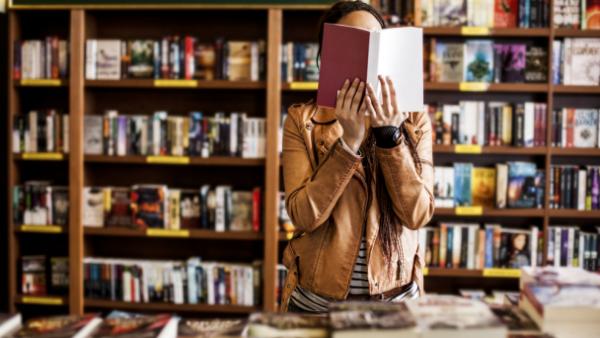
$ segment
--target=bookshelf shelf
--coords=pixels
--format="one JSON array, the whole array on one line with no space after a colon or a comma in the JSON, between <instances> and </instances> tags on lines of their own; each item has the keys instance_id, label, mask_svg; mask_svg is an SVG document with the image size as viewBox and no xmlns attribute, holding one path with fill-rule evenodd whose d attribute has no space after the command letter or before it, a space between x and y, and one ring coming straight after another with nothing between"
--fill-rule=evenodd
<instances>
[{"instance_id":1,"label":"bookshelf shelf","mask_svg":"<svg viewBox=\"0 0 600 338\"><path fill-rule=\"evenodd\" d=\"M135 303L85 298L84 303L85 307L97 309L118 309L130 311L153 311L176 312L217 313L240 314L248 314L254 312L259 311L258 307L227 305L190 304L153 303Z\"/></svg>"},{"instance_id":2,"label":"bookshelf shelf","mask_svg":"<svg viewBox=\"0 0 600 338\"><path fill-rule=\"evenodd\" d=\"M553 156L600 156L600 148L564 148L552 147L551 152Z\"/></svg>"},{"instance_id":3,"label":"bookshelf shelf","mask_svg":"<svg viewBox=\"0 0 600 338\"><path fill-rule=\"evenodd\" d=\"M96 88L149 88L164 89L168 88L193 89L265 89L267 84L263 81L238 81L216 80L211 81L191 80L165 80L143 79L124 79L120 80L85 80L85 87Z\"/></svg>"},{"instance_id":4,"label":"bookshelf shelf","mask_svg":"<svg viewBox=\"0 0 600 338\"><path fill-rule=\"evenodd\" d=\"M13 154L13 159L16 161L68 161L68 154L56 153L23 153L21 154Z\"/></svg>"},{"instance_id":5,"label":"bookshelf shelf","mask_svg":"<svg viewBox=\"0 0 600 338\"><path fill-rule=\"evenodd\" d=\"M600 94L600 86L591 86L571 85L554 85L552 90L556 93L560 93L581 94Z\"/></svg>"},{"instance_id":6,"label":"bookshelf shelf","mask_svg":"<svg viewBox=\"0 0 600 338\"><path fill-rule=\"evenodd\" d=\"M24 79L20 80L13 80L13 85L16 87L42 87L46 88L59 87L68 87L69 83L68 79Z\"/></svg>"},{"instance_id":7,"label":"bookshelf shelf","mask_svg":"<svg viewBox=\"0 0 600 338\"><path fill-rule=\"evenodd\" d=\"M516 92L539 93L544 93L548 91L548 84L521 83L497 83L483 84L479 85L478 83L453 83L431 82L426 82L424 88L427 91L445 91L478 92Z\"/></svg>"},{"instance_id":8,"label":"bookshelf shelf","mask_svg":"<svg viewBox=\"0 0 600 338\"><path fill-rule=\"evenodd\" d=\"M67 299L63 296L36 296L20 295L15 296L15 304L24 305L31 305L54 306L62 306L67 304Z\"/></svg>"},{"instance_id":9,"label":"bookshelf shelf","mask_svg":"<svg viewBox=\"0 0 600 338\"><path fill-rule=\"evenodd\" d=\"M556 28L558 29L554 29L554 33L555 37L600 37L600 30L582 30L578 29L560 28Z\"/></svg>"},{"instance_id":10,"label":"bookshelf shelf","mask_svg":"<svg viewBox=\"0 0 600 338\"><path fill-rule=\"evenodd\" d=\"M475 27L426 27L422 30L425 36L461 36L470 37L474 36L481 37L545 37L550 35L550 28L497 28Z\"/></svg>"},{"instance_id":11,"label":"bookshelf shelf","mask_svg":"<svg viewBox=\"0 0 600 338\"><path fill-rule=\"evenodd\" d=\"M172 236L167 231L162 234L161 233L153 234L141 229L134 229L111 227L113 228L102 228L84 227L84 233L86 236L105 237L143 237L178 238L202 239L211 240L240 240L244 241L259 240L263 240L264 237L262 233L247 231L237 231L219 232L207 230L192 229L182 232L174 232Z\"/></svg>"},{"instance_id":12,"label":"bookshelf shelf","mask_svg":"<svg viewBox=\"0 0 600 338\"><path fill-rule=\"evenodd\" d=\"M441 154L478 154L476 153L485 154L510 155L545 155L547 151L547 147L534 147L522 148L507 146L484 146L480 147L479 146L480 150L475 149L475 151L471 152L467 151L463 152L459 149L458 149L453 145L441 145L437 144L433 146L433 152Z\"/></svg>"},{"instance_id":13,"label":"bookshelf shelf","mask_svg":"<svg viewBox=\"0 0 600 338\"><path fill-rule=\"evenodd\" d=\"M435 208L434 216L458 216L462 217L466 216L473 217L485 216L494 217L542 217L546 214L544 209L503 209L485 208L481 208L481 213L477 212L474 212L470 214L460 214L459 208Z\"/></svg>"},{"instance_id":14,"label":"bookshelf shelf","mask_svg":"<svg viewBox=\"0 0 600 338\"><path fill-rule=\"evenodd\" d=\"M549 209L547 213L549 217L560 218L590 218L596 219L600 218L600 210L586 210L564 209Z\"/></svg>"},{"instance_id":15,"label":"bookshelf shelf","mask_svg":"<svg viewBox=\"0 0 600 338\"><path fill-rule=\"evenodd\" d=\"M85 163L101 163L124 164L136 164L159 165L181 165L204 166L260 166L265 164L265 159L252 159L233 157L211 157L207 158L195 157L187 157L179 158L175 157L169 158L169 156L152 160L145 156L117 156L95 155L85 155Z\"/></svg>"}]
</instances>

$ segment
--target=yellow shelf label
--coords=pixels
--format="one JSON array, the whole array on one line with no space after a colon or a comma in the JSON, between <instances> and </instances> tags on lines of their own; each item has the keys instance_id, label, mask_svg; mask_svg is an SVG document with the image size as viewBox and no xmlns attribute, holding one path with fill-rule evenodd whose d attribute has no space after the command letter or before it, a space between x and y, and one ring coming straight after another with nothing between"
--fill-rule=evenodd
<instances>
[{"instance_id":1,"label":"yellow shelf label","mask_svg":"<svg viewBox=\"0 0 600 338\"><path fill-rule=\"evenodd\" d=\"M422 272L423 276L427 276L429 274L429 270L428 267L424 267L422 270Z\"/></svg>"},{"instance_id":2,"label":"yellow shelf label","mask_svg":"<svg viewBox=\"0 0 600 338\"><path fill-rule=\"evenodd\" d=\"M177 164L182 165L189 164L190 162L190 158L186 156L147 156L146 158L146 162L148 163L159 164Z\"/></svg>"},{"instance_id":3,"label":"yellow shelf label","mask_svg":"<svg viewBox=\"0 0 600 338\"><path fill-rule=\"evenodd\" d=\"M522 275L520 269L498 268L488 268L483 270L483 276L486 277L491 277L512 278L518 278Z\"/></svg>"},{"instance_id":4,"label":"yellow shelf label","mask_svg":"<svg viewBox=\"0 0 600 338\"><path fill-rule=\"evenodd\" d=\"M455 145L455 153L464 154L481 154L483 148L479 145L457 144L459 145Z\"/></svg>"},{"instance_id":5,"label":"yellow shelf label","mask_svg":"<svg viewBox=\"0 0 600 338\"><path fill-rule=\"evenodd\" d=\"M489 84L490 83L480 82L460 82L459 85L459 91L468 92L483 92L488 90Z\"/></svg>"},{"instance_id":6,"label":"yellow shelf label","mask_svg":"<svg viewBox=\"0 0 600 338\"><path fill-rule=\"evenodd\" d=\"M147 229L146 234L147 236L152 237L171 237L186 238L190 236L189 230L183 230L161 229Z\"/></svg>"},{"instance_id":7,"label":"yellow shelf label","mask_svg":"<svg viewBox=\"0 0 600 338\"><path fill-rule=\"evenodd\" d=\"M22 298L22 302L26 304L31 304L50 305L63 305L63 300L62 298L54 297L32 296L23 296Z\"/></svg>"},{"instance_id":8,"label":"yellow shelf label","mask_svg":"<svg viewBox=\"0 0 600 338\"><path fill-rule=\"evenodd\" d=\"M318 88L318 82L291 82L289 86L291 90L317 90Z\"/></svg>"},{"instance_id":9,"label":"yellow shelf label","mask_svg":"<svg viewBox=\"0 0 600 338\"><path fill-rule=\"evenodd\" d=\"M461 27L461 35L466 36L486 36L490 34L490 29L487 27L478 27L474 26L472 27Z\"/></svg>"},{"instance_id":10,"label":"yellow shelf label","mask_svg":"<svg viewBox=\"0 0 600 338\"><path fill-rule=\"evenodd\" d=\"M63 232L62 227L55 225L21 225L20 228L21 231L26 232L49 233L59 233Z\"/></svg>"},{"instance_id":11,"label":"yellow shelf label","mask_svg":"<svg viewBox=\"0 0 600 338\"><path fill-rule=\"evenodd\" d=\"M291 240L293 238L294 232L286 232L286 238L287 240Z\"/></svg>"},{"instance_id":12,"label":"yellow shelf label","mask_svg":"<svg viewBox=\"0 0 600 338\"><path fill-rule=\"evenodd\" d=\"M25 160L63 160L64 158L64 154L60 153L23 153L21 157Z\"/></svg>"},{"instance_id":13,"label":"yellow shelf label","mask_svg":"<svg viewBox=\"0 0 600 338\"><path fill-rule=\"evenodd\" d=\"M480 206L462 206L460 207L456 207L455 210L455 214L461 216L478 216L482 215L484 209Z\"/></svg>"},{"instance_id":14,"label":"yellow shelf label","mask_svg":"<svg viewBox=\"0 0 600 338\"><path fill-rule=\"evenodd\" d=\"M62 82L60 79L23 79L19 81L22 86L61 86Z\"/></svg>"},{"instance_id":15,"label":"yellow shelf label","mask_svg":"<svg viewBox=\"0 0 600 338\"><path fill-rule=\"evenodd\" d=\"M198 85L198 81L196 80L187 80L167 79L158 79L154 80L154 86L157 87L165 87L182 88L180 87L186 88L197 87Z\"/></svg>"}]
</instances>

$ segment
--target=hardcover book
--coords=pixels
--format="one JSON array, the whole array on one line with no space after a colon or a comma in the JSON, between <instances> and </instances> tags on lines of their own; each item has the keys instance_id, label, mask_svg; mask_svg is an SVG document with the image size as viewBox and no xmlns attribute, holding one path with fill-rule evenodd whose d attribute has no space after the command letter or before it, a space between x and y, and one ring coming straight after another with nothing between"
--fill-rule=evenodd
<instances>
[{"instance_id":1,"label":"hardcover book","mask_svg":"<svg viewBox=\"0 0 600 338\"><path fill-rule=\"evenodd\" d=\"M83 225L90 227L100 227L104 226L104 194L102 188L96 187L85 187L83 193L84 202L83 209Z\"/></svg>"},{"instance_id":2,"label":"hardcover book","mask_svg":"<svg viewBox=\"0 0 600 338\"><path fill-rule=\"evenodd\" d=\"M50 278L49 282L50 290L51 294L64 295L68 293L69 279L69 262L68 257L50 257Z\"/></svg>"},{"instance_id":3,"label":"hardcover book","mask_svg":"<svg viewBox=\"0 0 600 338\"><path fill-rule=\"evenodd\" d=\"M454 198L455 206L472 206L471 185L471 172L473 167L472 163L454 163Z\"/></svg>"},{"instance_id":4,"label":"hardcover book","mask_svg":"<svg viewBox=\"0 0 600 338\"><path fill-rule=\"evenodd\" d=\"M130 56L130 62L128 66L128 75L133 78L152 78L154 71L154 57L153 52L154 44L154 40L134 40L129 42Z\"/></svg>"},{"instance_id":5,"label":"hardcover book","mask_svg":"<svg viewBox=\"0 0 600 338\"><path fill-rule=\"evenodd\" d=\"M181 209L180 213L181 217L181 227L184 229L189 229L200 228L201 207L200 204L200 195L198 190L190 190L182 189L181 192L181 200L180 205Z\"/></svg>"},{"instance_id":6,"label":"hardcover book","mask_svg":"<svg viewBox=\"0 0 600 338\"><path fill-rule=\"evenodd\" d=\"M385 29L381 31L369 31L363 29L334 24L325 24L323 39L323 48L321 56L321 67L319 79L319 89L317 95L317 105L325 107L335 107L337 91L341 89L346 79L352 80L356 78L371 84L379 94L378 75L390 76L394 84L399 110L407 112L423 110L423 36L421 28L407 27Z\"/></svg>"},{"instance_id":7,"label":"hardcover book","mask_svg":"<svg viewBox=\"0 0 600 338\"><path fill-rule=\"evenodd\" d=\"M131 202L131 207L135 226L136 226L142 229L151 228L165 228L167 216L167 199L168 190L166 186L160 185L134 185L132 189Z\"/></svg>"},{"instance_id":8,"label":"hardcover book","mask_svg":"<svg viewBox=\"0 0 600 338\"><path fill-rule=\"evenodd\" d=\"M52 216L54 225L64 226L68 224L69 212L69 192L67 187L53 187L52 192Z\"/></svg>"},{"instance_id":9,"label":"hardcover book","mask_svg":"<svg viewBox=\"0 0 600 338\"><path fill-rule=\"evenodd\" d=\"M496 43L494 46L494 54L495 58L494 65L494 78L495 82L523 82L525 79L526 55L526 48L525 44L516 44Z\"/></svg>"},{"instance_id":10,"label":"hardcover book","mask_svg":"<svg viewBox=\"0 0 600 338\"><path fill-rule=\"evenodd\" d=\"M132 337L157 338L177 338L177 329L178 319L174 316L166 314L159 314L157 315L149 315L145 316L139 315L121 315L117 316L113 315L109 315L102 323L98 329L91 337L94 338L108 338L117 337L128 338Z\"/></svg>"},{"instance_id":11,"label":"hardcover book","mask_svg":"<svg viewBox=\"0 0 600 338\"><path fill-rule=\"evenodd\" d=\"M507 202L508 208L534 208L536 200L537 192L535 186L536 167L535 163L527 162L508 162L508 181Z\"/></svg>"},{"instance_id":12,"label":"hardcover book","mask_svg":"<svg viewBox=\"0 0 600 338\"><path fill-rule=\"evenodd\" d=\"M499 263L499 267L518 269L524 266L530 266L532 262L531 261L530 243L531 239L531 231L527 230L515 229L501 228L501 243L502 243L500 252Z\"/></svg>"},{"instance_id":13,"label":"hardcover book","mask_svg":"<svg viewBox=\"0 0 600 338\"><path fill-rule=\"evenodd\" d=\"M296 337L319 338L325 338L329 336L328 330L329 326L329 319L326 317L293 313L256 313L251 315L250 314L247 335L252 338Z\"/></svg>"},{"instance_id":14,"label":"hardcover book","mask_svg":"<svg viewBox=\"0 0 600 338\"><path fill-rule=\"evenodd\" d=\"M523 335L532 335L534 336L541 335L541 332L537 326L527 314L526 312L516 306L508 305L490 305L490 309L503 324L507 326L510 335L514 334Z\"/></svg>"},{"instance_id":15,"label":"hardcover book","mask_svg":"<svg viewBox=\"0 0 600 338\"><path fill-rule=\"evenodd\" d=\"M333 330L332 338L339 338L362 337L366 335L374 334L378 337L418 337L415 318L404 303L361 302L351 302L335 303L329 307L331 326Z\"/></svg>"},{"instance_id":16,"label":"hardcover book","mask_svg":"<svg viewBox=\"0 0 600 338\"><path fill-rule=\"evenodd\" d=\"M473 167L472 172L471 186L472 202L473 205L493 208L495 203L495 188L496 172L495 168Z\"/></svg>"},{"instance_id":17,"label":"hardcover book","mask_svg":"<svg viewBox=\"0 0 600 338\"><path fill-rule=\"evenodd\" d=\"M121 76L121 42L118 40L97 40L96 76L97 79L102 80L118 80Z\"/></svg>"},{"instance_id":18,"label":"hardcover book","mask_svg":"<svg viewBox=\"0 0 600 338\"><path fill-rule=\"evenodd\" d=\"M548 57L546 49L542 47L536 46L527 46L526 57L525 81L534 83L547 82L548 70Z\"/></svg>"},{"instance_id":19,"label":"hardcover book","mask_svg":"<svg viewBox=\"0 0 600 338\"><path fill-rule=\"evenodd\" d=\"M103 120L102 116L96 115L84 115L84 153L87 155L101 155L103 152L103 136L102 134L103 130Z\"/></svg>"},{"instance_id":20,"label":"hardcover book","mask_svg":"<svg viewBox=\"0 0 600 338\"><path fill-rule=\"evenodd\" d=\"M600 0L586 0L584 2L586 7L585 10L585 29L600 29Z\"/></svg>"},{"instance_id":21,"label":"hardcover book","mask_svg":"<svg viewBox=\"0 0 600 338\"><path fill-rule=\"evenodd\" d=\"M570 69L570 81L566 84L579 85L600 85L600 62L598 56L600 53L600 38L577 38L570 40L570 58L567 58L568 66Z\"/></svg>"},{"instance_id":22,"label":"hardcover book","mask_svg":"<svg viewBox=\"0 0 600 338\"><path fill-rule=\"evenodd\" d=\"M82 316L63 316L45 317L28 320L18 332L13 335L13 338L86 338L99 326L102 321L97 314L89 314Z\"/></svg>"},{"instance_id":23,"label":"hardcover book","mask_svg":"<svg viewBox=\"0 0 600 338\"><path fill-rule=\"evenodd\" d=\"M46 256L40 255L35 256L22 256L21 259L22 266L21 289L22 293L26 295L45 295L47 292L46 269Z\"/></svg>"},{"instance_id":24,"label":"hardcover book","mask_svg":"<svg viewBox=\"0 0 600 338\"><path fill-rule=\"evenodd\" d=\"M576 147L595 147L597 146L596 142L598 137L598 110L594 109L575 109L574 135L573 146Z\"/></svg>"},{"instance_id":25,"label":"hardcover book","mask_svg":"<svg viewBox=\"0 0 600 338\"><path fill-rule=\"evenodd\" d=\"M253 197L252 192L238 191L234 191L231 193L232 205L232 214L230 226L230 231L252 231L252 213Z\"/></svg>"},{"instance_id":26,"label":"hardcover book","mask_svg":"<svg viewBox=\"0 0 600 338\"><path fill-rule=\"evenodd\" d=\"M438 21L437 25L442 26L453 27L466 25L467 21L467 12L466 14L467 6L465 0L441 0L439 1L434 1L434 6L437 5L436 10L438 15L437 20Z\"/></svg>"},{"instance_id":27,"label":"hardcover book","mask_svg":"<svg viewBox=\"0 0 600 338\"><path fill-rule=\"evenodd\" d=\"M251 71L252 57L251 52L252 46L252 42L244 41L228 41L227 46L228 54L227 59L228 65L227 70L228 80L233 81L245 80L247 81L251 80Z\"/></svg>"},{"instance_id":28,"label":"hardcover book","mask_svg":"<svg viewBox=\"0 0 600 338\"><path fill-rule=\"evenodd\" d=\"M180 320L178 327L178 338L205 338L238 337L246 336L245 335L247 320L243 319L217 319L195 320L187 319L189 320Z\"/></svg>"},{"instance_id":29,"label":"hardcover book","mask_svg":"<svg viewBox=\"0 0 600 338\"><path fill-rule=\"evenodd\" d=\"M439 75L438 82L461 82L463 79L463 55L464 49L462 43L438 43L436 46L436 54L438 62L438 67Z\"/></svg>"},{"instance_id":30,"label":"hardcover book","mask_svg":"<svg viewBox=\"0 0 600 338\"><path fill-rule=\"evenodd\" d=\"M493 80L494 61L493 42L490 40L469 40L465 43L464 64L464 80L468 82L492 82Z\"/></svg>"},{"instance_id":31,"label":"hardcover book","mask_svg":"<svg viewBox=\"0 0 600 338\"><path fill-rule=\"evenodd\" d=\"M517 27L518 1L519 0L494 0L494 27L503 28L512 28Z\"/></svg>"},{"instance_id":32,"label":"hardcover book","mask_svg":"<svg viewBox=\"0 0 600 338\"><path fill-rule=\"evenodd\" d=\"M110 208L105 211L105 222L107 226L112 226L131 227L133 224L131 210L131 193L130 188L112 187L110 188L105 188L105 198L108 199L104 202Z\"/></svg>"}]
</instances>

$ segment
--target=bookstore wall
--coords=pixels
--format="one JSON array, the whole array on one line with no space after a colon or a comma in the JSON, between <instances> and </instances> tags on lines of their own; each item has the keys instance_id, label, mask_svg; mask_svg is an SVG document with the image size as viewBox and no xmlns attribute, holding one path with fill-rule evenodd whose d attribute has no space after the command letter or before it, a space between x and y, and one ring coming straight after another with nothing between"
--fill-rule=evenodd
<instances>
[{"instance_id":1,"label":"bookstore wall","mask_svg":"<svg viewBox=\"0 0 600 338\"><path fill-rule=\"evenodd\" d=\"M0 95L7 98L8 183L7 220L8 269L1 295L10 311L19 311L27 316L95 311L173 312L203 316L239 316L259 310L276 311L286 270L281 264L282 252L294 228L283 207L280 159L282 125L289 105L315 98L319 73L316 60L318 21L329 0L307 4L262 5L254 7L208 5L160 7L88 6L37 8L17 4L6 14L8 52L1 56L10 70ZM426 292L455 293L462 289L482 289L487 292L517 290L521 266L575 266L597 272L600 222L600 19L578 0L456 0L374 1L392 25L415 25L424 27L425 108L431 117L435 171L435 215L420 232L420 244L428 267L424 270Z\"/></svg>"}]
</instances>

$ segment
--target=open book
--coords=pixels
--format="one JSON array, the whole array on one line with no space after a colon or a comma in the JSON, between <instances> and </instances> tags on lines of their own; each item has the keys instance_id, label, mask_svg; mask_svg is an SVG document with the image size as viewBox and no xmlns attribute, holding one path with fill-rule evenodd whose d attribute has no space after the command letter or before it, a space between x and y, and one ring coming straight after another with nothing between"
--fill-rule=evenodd
<instances>
[{"instance_id":1,"label":"open book","mask_svg":"<svg viewBox=\"0 0 600 338\"><path fill-rule=\"evenodd\" d=\"M377 78L378 74L391 77L396 91L398 107L400 111L423 111L423 62L422 55L423 45L422 28L404 27L386 29L379 31L369 31L364 29L335 24L325 24L322 48L317 105L327 107L335 107L336 95L346 79L358 78L371 84L378 93L380 93L379 84Z\"/></svg>"}]
</instances>

